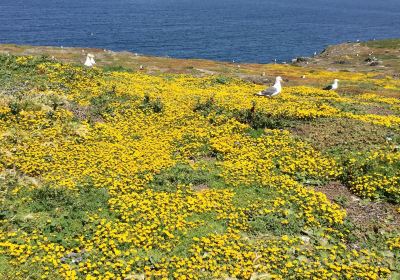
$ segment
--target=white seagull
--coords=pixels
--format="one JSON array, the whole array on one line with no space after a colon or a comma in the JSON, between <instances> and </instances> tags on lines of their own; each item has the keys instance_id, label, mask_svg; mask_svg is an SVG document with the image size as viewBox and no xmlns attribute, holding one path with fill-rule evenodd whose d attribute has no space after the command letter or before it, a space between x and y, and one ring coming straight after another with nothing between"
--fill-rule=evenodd
<instances>
[{"instance_id":1,"label":"white seagull","mask_svg":"<svg viewBox=\"0 0 400 280\"><path fill-rule=\"evenodd\" d=\"M86 60L84 64L85 66L89 67L93 67L96 63L94 59L94 55L90 54L87 54Z\"/></svg>"},{"instance_id":2,"label":"white seagull","mask_svg":"<svg viewBox=\"0 0 400 280\"><path fill-rule=\"evenodd\" d=\"M334 79L334 80L333 84L330 85L324 88L324 90L334 90L338 89L338 84L339 80L338 79Z\"/></svg>"},{"instance_id":3,"label":"white seagull","mask_svg":"<svg viewBox=\"0 0 400 280\"><path fill-rule=\"evenodd\" d=\"M282 88L281 83L283 81L281 77L279 75L276 79L275 84L271 87L257 93L256 95L261 96L265 96L272 97L277 95L281 92Z\"/></svg>"}]
</instances>

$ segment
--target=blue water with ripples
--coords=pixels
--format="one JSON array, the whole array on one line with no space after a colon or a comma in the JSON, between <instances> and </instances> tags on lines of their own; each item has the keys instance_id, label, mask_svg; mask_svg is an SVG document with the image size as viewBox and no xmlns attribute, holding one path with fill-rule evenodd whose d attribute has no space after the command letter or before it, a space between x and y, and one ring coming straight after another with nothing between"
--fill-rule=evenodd
<instances>
[{"instance_id":1,"label":"blue water with ripples","mask_svg":"<svg viewBox=\"0 0 400 280\"><path fill-rule=\"evenodd\" d=\"M349 41L400 37L400 0L237 0L0 0L0 43L9 43L39 45L91 47L130 51L144 54L185 58L202 58L229 61L266 63L274 59L285 61L297 56L308 55L321 50L328 45Z\"/></svg>"}]
</instances>

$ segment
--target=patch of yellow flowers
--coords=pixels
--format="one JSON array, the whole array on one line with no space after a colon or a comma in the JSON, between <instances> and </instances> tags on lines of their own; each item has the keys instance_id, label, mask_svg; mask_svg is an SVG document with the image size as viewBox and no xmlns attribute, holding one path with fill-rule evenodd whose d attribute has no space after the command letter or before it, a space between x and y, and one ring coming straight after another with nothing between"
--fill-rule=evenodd
<instances>
[{"instance_id":1,"label":"patch of yellow flowers","mask_svg":"<svg viewBox=\"0 0 400 280\"><path fill-rule=\"evenodd\" d=\"M215 77L197 78L181 75L152 76L139 73L104 73L98 69L90 70L57 63L46 63L38 66L37 70L48 78L50 85L46 90L37 89L24 93L28 97L55 95L66 100L69 105L52 110L45 106L12 114L5 103L0 106L0 170L14 169L53 187L77 190L80 185L90 182L93 187L107 189L110 196L107 210L115 216L112 220L101 216L102 209L89 214L89 225L84 236L73 237L79 246L66 247L48 240L45 233L35 230L29 233L12 225L11 221L2 221L0 235L0 254L5 256L11 266L19 268L15 279L24 279L30 270L36 270L45 279L140 279L144 277L159 279L316 279L378 279L387 277L390 273L382 257L370 250L350 251L341 240L344 235L334 228L343 225L346 214L339 206L330 202L325 195L303 185L307 179L334 180L342 173L341 167L332 159L315 150L308 144L296 139L286 131L267 129L261 137L253 138L247 134L249 127L228 116L220 115L204 116L192 110L197 102L212 98L216 104L228 110L249 109L255 100L259 109L268 115L296 119L311 119L321 117L346 117L389 126L400 124L398 117L359 115L345 113L323 101L330 99L341 99L336 93L304 87L287 88L277 99L256 98L252 95L260 90L260 86L236 80L225 83L216 82ZM148 187L154 176L180 162L190 163L204 156L201 150L207 146L218 155L217 165L226 184L225 188L196 190L191 186L179 185L171 192L156 191ZM297 236L253 236L250 231L252 219L256 217L274 217L283 229L290 227L294 220L300 221L303 229L322 228L325 242L320 244ZM237 188L256 186L275 192L277 197L252 202L248 206L238 207L234 202ZM102 113L100 121L90 122L77 116L77 110L86 110L94 99L107 92L115 98ZM153 100L159 99L165 108L159 114L140 109L145 96ZM195 233L209 226L206 215L213 215L215 221L223 226L213 232ZM370 194L364 186L377 178L359 178L354 184L355 191ZM386 102L369 95L362 99ZM19 58L18 63L24 64L30 58ZM388 244L396 249L397 240ZM333 233L339 236L339 241L334 241ZM395 100L387 100L391 105Z\"/></svg>"},{"instance_id":2,"label":"patch of yellow flowers","mask_svg":"<svg viewBox=\"0 0 400 280\"><path fill-rule=\"evenodd\" d=\"M353 192L363 197L372 198L388 198L393 201L398 203L400 200L400 190L399 186L400 182L400 171L398 167L400 163L400 152L391 150L379 150L371 152L367 158L366 156L365 162L362 162L363 165L357 168L350 167L356 169L354 170L361 169L362 170L366 168L362 166L371 166L371 170L354 176L350 182L350 187ZM354 161L352 165L357 166L357 161Z\"/></svg>"}]
</instances>

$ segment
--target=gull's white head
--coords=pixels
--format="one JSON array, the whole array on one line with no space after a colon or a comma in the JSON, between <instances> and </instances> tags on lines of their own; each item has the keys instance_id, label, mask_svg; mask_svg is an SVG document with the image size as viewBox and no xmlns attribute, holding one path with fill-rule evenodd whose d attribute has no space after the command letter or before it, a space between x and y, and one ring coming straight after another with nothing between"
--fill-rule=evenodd
<instances>
[{"instance_id":1,"label":"gull's white head","mask_svg":"<svg viewBox=\"0 0 400 280\"><path fill-rule=\"evenodd\" d=\"M279 76L277 77L276 78L276 82L281 82L284 80Z\"/></svg>"},{"instance_id":2,"label":"gull's white head","mask_svg":"<svg viewBox=\"0 0 400 280\"><path fill-rule=\"evenodd\" d=\"M338 83L340 81L338 79L334 79L334 83Z\"/></svg>"}]
</instances>

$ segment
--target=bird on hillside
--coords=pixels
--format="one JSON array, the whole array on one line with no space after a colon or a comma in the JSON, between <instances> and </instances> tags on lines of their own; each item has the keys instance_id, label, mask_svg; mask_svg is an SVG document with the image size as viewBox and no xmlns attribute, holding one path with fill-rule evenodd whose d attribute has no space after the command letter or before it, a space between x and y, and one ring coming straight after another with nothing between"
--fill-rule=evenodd
<instances>
[{"instance_id":1,"label":"bird on hillside","mask_svg":"<svg viewBox=\"0 0 400 280\"><path fill-rule=\"evenodd\" d=\"M281 82L283 81L281 77L279 75L276 79L275 83L273 86L266 89L257 93L256 95L260 96L264 96L271 97L278 95L281 91L282 89Z\"/></svg>"},{"instance_id":2,"label":"bird on hillside","mask_svg":"<svg viewBox=\"0 0 400 280\"><path fill-rule=\"evenodd\" d=\"M339 80L338 79L334 79L334 80L333 84L329 85L328 86L323 89L325 90L334 90L338 89L338 84Z\"/></svg>"},{"instance_id":3,"label":"bird on hillside","mask_svg":"<svg viewBox=\"0 0 400 280\"><path fill-rule=\"evenodd\" d=\"M93 67L96 63L94 59L94 55L92 54L87 54L86 60L84 64L85 66L89 67Z\"/></svg>"}]
</instances>

